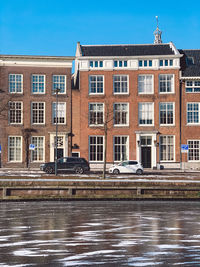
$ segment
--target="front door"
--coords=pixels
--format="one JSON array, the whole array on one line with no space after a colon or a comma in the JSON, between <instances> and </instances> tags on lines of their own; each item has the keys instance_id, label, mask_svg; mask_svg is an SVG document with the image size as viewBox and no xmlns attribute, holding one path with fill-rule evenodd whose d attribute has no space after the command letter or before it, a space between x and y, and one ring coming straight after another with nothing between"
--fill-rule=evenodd
<instances>
[{"instance_id":1,"label":"front door","mask_svg":"<svg viewBox=\"0 0 200 267\"><path fill-rule=\"evenodd\" d=\"M142 146L144 147L141 147L141 160L144 168L151 168L151 147L146 146Z\"/></svg>"},{"instance_id":2,"label":"front door","mask_svg":"<svg viewBox=\"0 0 200 267\"><path fill-rule=\"evenodd\" d=\"M57 148L57 159L64 157L63 156L63 148ZM55 158L56 156L56 150L55 148L54 152Z\"/></svg>"}]
</instances>

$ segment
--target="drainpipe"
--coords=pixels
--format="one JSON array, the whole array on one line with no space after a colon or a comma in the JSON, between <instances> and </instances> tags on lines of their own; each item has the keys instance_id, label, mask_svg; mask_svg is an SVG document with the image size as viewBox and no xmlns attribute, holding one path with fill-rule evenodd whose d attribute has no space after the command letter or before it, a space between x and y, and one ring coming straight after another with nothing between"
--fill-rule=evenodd
<instances>
[{"instance_id":1,"label":"drainpipe","mask_svg":"<svg viewBox=\"0 0 200 267\"><path fill-rule=\"evenodd\" d=\"M183 81L181 80L180 80L180 99L179 104L180 102L179 118L180 126L179 125L180 129L180 168L182 171L182 154L181 150L182 138L182 85Z\"/></svg>"}]
</instances>

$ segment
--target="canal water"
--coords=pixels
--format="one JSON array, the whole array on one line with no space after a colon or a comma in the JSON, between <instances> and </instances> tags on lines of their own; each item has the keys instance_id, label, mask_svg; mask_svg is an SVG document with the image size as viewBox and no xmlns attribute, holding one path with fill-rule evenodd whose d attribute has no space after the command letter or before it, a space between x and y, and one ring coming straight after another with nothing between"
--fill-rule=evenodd
<instances>
[{"instance_id":1,"label":"canal water","mask_svg":"<svg viewBox=\"0 0 200 267\"><path fill-rule=\"evenodd\" d=\"M200 266L200 203L196 202L144 202L122 201L86 201L64 202L44 202L0 202L0 267L13 266L17 267L30 266L103 266L171 266Z\"/></svg>"}]
</instances>

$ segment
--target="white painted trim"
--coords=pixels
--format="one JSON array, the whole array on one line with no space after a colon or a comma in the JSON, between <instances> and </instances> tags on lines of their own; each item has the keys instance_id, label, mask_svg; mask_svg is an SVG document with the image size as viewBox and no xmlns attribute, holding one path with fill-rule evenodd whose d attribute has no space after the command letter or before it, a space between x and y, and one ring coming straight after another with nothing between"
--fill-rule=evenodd
<instances>
[{"instance_id":1,"label":"white painted trim","mask_svg":"<svg viewBox=\"0 0 200 267\"><path fill-rule=\"evenodd\" d=\"M198 162L196 163L200 162L200 146L199 148L199 160L189 160L189 150L188 148L187 158L187 162L195 162L193 163ZM200 139L187 139L187 145L189 141L194 141L192 142L197 141L199 142L199 146L200 144Z\"/></svg>"},{"instance_id":2,"label":"white painted trim","mask_svg":"<svg viewBox=\"0 0 200 267\"><path fill-rule=\"evenodd\" d=\"M119 161L115 161L114 159L115 151L115 147L114 138L117 137L127 137L127 142L126 146L127 152L127 160L129 160L129 135L114 135L113 138L113 162L114 162L116 163L121 162L121 160Z\"/></svg>"},{"instance_id":3,"label":"white painted trim","mask_svg":"<svg viewBox=\"0 0 200 267\"><path fill-rule=\"evenodd\" d=\"M138 88L138 95L150 95L154 94L154 75L152 74L138 74L138 78L137 76L138 80L137 78ZM142 76L146 76L144 77L149 76L153 77L152 78L152 92L150 93L143 92L139 92L139 77Z\"/></svg>"},{"instance_id":4,"label":"white painted trim","mask_svg":"<svg viewBox=\"0 0 200 267\"><path fill-rule=\"evenodd\" d=\"M154 115L154 102L138 102L138 126L143 127L149 127L154 126L154 120L155 122ZM139 105L142 104L152 104L152 109L153 115L152 122L153 120L152 124L140 124L139 121L139 115L140 117L139 109Z\"/></svg>"},{"instance_id":5,"label":"white painted trim","mask_svg":"<svg viewBox=\"0 0 200 267\"><path fill-rule=\"evenodd\" d=\"M31 94L36 95L42 95L46 93L46 75L44 74L38 74L32 73L31 76ZM33 92L33 76L43 76L44 78L44 92L40 93L41 92Z\"/></svg>"},{"instance_id":6,"label":"white painted trim","mask_svg":"<svg viewBox=\"0 0 200 267\"><path fill-rule=\"evenodd\" d=\"M154 145L154 141L158 140L156 139L157 133L149 131L146 132L144 131L140 133L136 133L136 158L140 163L141 161L141 146L138 146L138 141L140 141L140 137L142 136L142 137L146 136L150 136L152 137L152 141L151 146L148 147L151 147L151 166L152 170L157 165L157 161L156 146Z\"/></svg>"},{"instance_id":7,"label":"white painted trim","mask_svg":"<svg viewBox=\"0 0 200 267\"><path fill-rule=\"evenodd\" d=\"M186 77L181 76L180 79L183 80L200 80L200 76L196 76Z\"/></svg>"},{"instance_id":8,"label":"white painted trim","mask_svg":"<svg viewBox=\"0 0 200 267\"><path fill-rule=\"evenodd\" d=\"M16 135L9 135L8 138L8 162L13 163L22 163L22 159L23 147L22 136ZM21 141L21 147L20 160L12 160L14 161L9 160L10 156L10 137L20 137Z\"/></svg>"},{"instance_id":9,"label":"white painted trim","mask_svg":"<svg viewBox=\"0 0 200 267\"><path fill-rule=\"evenodd\" d=\"M46 162L45 161L45 136L31 136L31 145L32 143L32 139L33 137L36 138L42 137L43 139L43 160L32 160L32 153L33 153L31 150L31 162L36 163Z\"/></svg>"},{"instance_id":10,"label":"white painted trim","mask_svg":"<svg viewBox=\"0 0 200 267\"><path fill-rule=\"evenodd\" d=\"M117 95L115 96L122 95L129 95L129 75L127 74L114 74L113 77L113 95ZM116 76L120 77L125 76L127 77L127 92L123 93L125 92L117 93L119 92L115 93L114 90L114 77L116 77ZM121 82L120 80L120 86L121 84L122 80Z\"/></svg>"},{"instance_id":11,"label":"white painted trim","mask_svg":"<svg viewBox=\"0 0 200 267\"><path fill-rule=\"evenodd\" d=\"M8 115L8 119L9 125L23 125L23 101L9 101L9 106ZM12 102L17 103L21 103L21 123L18 123L14 122L16 123L11 123L10 120L10 103L14 103Z\"/></svg>"},{"instance_id":12,"label":"white painted trim","mask_svg":"<svg viewBox=\"0 0 200 267\"><path fill-rule=\"evenodd\" d=\"M130 114L129 109L129 102L114 102L113 105L113 127L128 127L129 125L129 119L130 115L129 112ZM121 104L119 105L123 104L127 104L127 113L128 111L127 118L127 124L115 124L115 108L114 108L116 104Z\"/></svg>"},{"instance_id":13,"label":"white painted trim","mask_svg":"<svg viewBox=\"0 0 200 267\"><path fill-rule=\"evenodd\" d=\"M88 94L91 95L95 95L93 96L98 95L104 95L105 93L105 86L104 79L105 81L104 76L105 75L100 75L92 74L88 76L89 87L88 85L89 89L89 90ZM97 76L102 77L103 77L103 92L101 93L93 93L89 92L91 91L90 76L91 78L92 76L99 77ZM98 82L96 79L96 84L97 86L97 82ZM97 90L97 87L96 88Z\"/></svg>"},{"instance_id":14,"label":"white painted trim","mask_svg":"<svg viewBox=\"0 0 200 267\"><path fill-rule=\"evenodd\" d=\"M43 102L38 101L40 102L36 101L32 101L34 102L31 102L31 124L34 125L45 125L46 111L46 102L41 101ZM42 103L44 104L44 122L42 123L33 123L33 106L32 108L33 103L39 103L37 104Z\"/></svg>"},{"instance_id":15,"label":"white painted trim","mask_svg":"<svg viewBox=\"0 0 200 267\"><path fill-rule=\"evenodd\" d=\"M103 163L104 161L104 157L105 143L105 136L103 135L88 135L88 159L90 163ZM103 160L101 161L90 161L90 137L103 137Z\"/></svg>"},{"instance_id":16,"label":"white painted trim","mask_svg":"<svg viewBox=\"0 0 200 267\"><path fill-rule=\"evenodd\" d=\"M64 82L65 91L63 92L58 92L58 95L66 95L67 93L67 76L64 74L53 74L52 77L52 94L55 95L56 95L56 94L53 87L54 87L54 81L53 80L55 76L58 76L59 77L59 81L60 79L60 77L63 76L65 81ZM60 81L59 82L60 85Z\"/></svg>"},{"instance_id":17,"label":"white painted trim","mask_svg":"<svg viewBox=\"0 0 200 267\"><path fill-rule=\"evenodd\" d=\"M159 94L163 94L161 95L166 94L168 95L169 94L175 94L175 75L173 74L168 73L166 74L163 73L159 74ZM168 75L172 75L173 76L172 85L172 91L170 92L160 92L160 76L167 76Z\"/></svg>"},{"instance_id":18,"label":"white painted trim","mask_svg":"<svg viewBox=\"0 0 200 267\"><path fill-rule=\"evenodd\" d=\"M62 136L63 138L63 156L66 157L68 156L68 137L67 133L59 132L57 134L58 137ZM50 161L53 162L54 162L54 137L56 137L56 133L49 133L50 135L49 139L50 141Z\"/></svg>"},{"instance_id":19,"label":"white painted trim","mask_svg":"<svg viewBox=\"0 0 200 267\"><path fill-rule=\"evenodd\" d=\"M159 123L160 127L168 127L173 126L171 127L175 126L175 102L159 102ZM160 104L173 104L173 124L161 124L160 121Z\"/></svg>"},{"instance_id":20,"label":"white painted trim","mask_svg":"<svg viewBox=\"0 0 200 267\"><path fill-rule=\"evenodd\" d=\"M64 104L64 115L65 115L64 119L64 123L60 123L58 122L57 124L60 125L66 125L67 120L66 117L67 116L66 111L66 102L60 102L59 100L58 105L59 107L59 104ZM56 102L52 102L52 124L55 125L56 125L56 122L55 124L54 121L54 115L53 112L54 114L54 109L53 108L55 104L56 106ZM59 110L58 111L59 113ZM59 116L58 117L59 119Z\"/></svg>"},{"instance_id":21,"label":"white painted trim","mask_svg":"<svg viewBox=\"0 0 200 267\"><path fill-rule=\"evenodd\" d=\"M175 162L176 162L176 157L175 159L176 155L175 153L176 149L176 139L175 141L176 136L174 135L168 134L170 135L164 134L163 134L159 136L159 157L161 163L165 163L170 162L168 163ZM162 160L160 159L161 157L161 147L160 149L161 145L161 141L160 143L161 137L165 137L164 136L170 137L168 136L173 136L173 141L174 149L173 154L174 160L167 160L165 161L166 160Z\"/></svg>"},{"instance_id":22,"label":"white painted trim","mask_svg":"<svg viewBox=\"0 0 200 267\"><path fill-rule=\"evenodd\" d=\"M104 126L105 118L105 110L104 103L102 102L89 102L88 105L88 126L93 128L94 127L102 127ZM103 106L103 124L90 124L90 105L95 105L93 104L97 105L95 104L102 104Z\"/></svg>"},{"instance_id":23,"label":"white painted trim","mask_svg":"<svg viewBox=\"0 0 200 267\"><path fill-rule=\"evenodd\" d=\"M200 124L200 102L186 102L186 126L199 126ZM188 115L187 116L188 112L188 104L198 104L199 111L198 109L199 117L199 122L197 123L188 123L188 119L187 121Z\"/></svg>"},{"instance_id":24,"label":"white painted trim","mask_svg":"<svg viewBox=\"0 0 200 267\"><path fill-rule=\"evenodd\" d=\"M8 86L9 90L8 88L9 94L15 94L20 95L21 94L22 95L23 94L23 74L17 73L9 73L8 76ZM20 75L21 77L21 89L22 91L20 92L11 92L10 89L10 75L15 75L15 84L16 82L16 75Z\"/></svg>"}]
</instances>

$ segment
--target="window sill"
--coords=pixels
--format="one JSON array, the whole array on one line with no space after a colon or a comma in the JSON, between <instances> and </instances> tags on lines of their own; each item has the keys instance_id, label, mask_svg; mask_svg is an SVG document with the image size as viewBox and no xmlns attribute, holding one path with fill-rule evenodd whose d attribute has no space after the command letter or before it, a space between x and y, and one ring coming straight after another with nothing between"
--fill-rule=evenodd
<instances>
[{"instance_id":1,"label":"window sill","mask_svg":"<svg viewBox=\"0 0 200 267\"><path fill-rule=\"evenodd\" d=\"M175 127L175 124L160 124L160 127Z\"/></svg>"},{"instance_id":2,"label":"window sill","mask_svg":"<svg viewBox=\"0 0 200 267\"><path fill-rule=\"evenodd\" d=\"M118 125L112 125L117 128L120 127L118 128L123 127L129 128L127 127L129 127L129 123L128 125L122 124Z\"/></svg>"},{"instance_id":3,"label":"window sill","mask_svg":"<svg viewBox=\"0 0 200 267\"><path fill-rule=\"evenodd\" d=\"M189 123L187 124L185 125L187 126L200 126L200 123Z\"/></svg>"}]
</instances>

